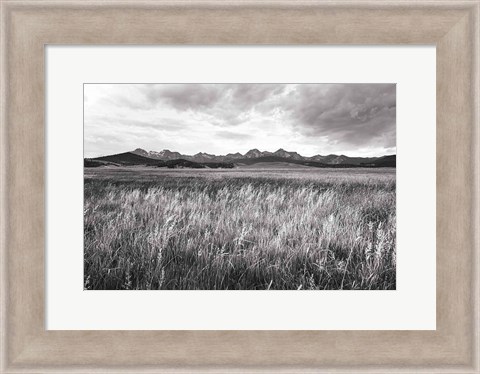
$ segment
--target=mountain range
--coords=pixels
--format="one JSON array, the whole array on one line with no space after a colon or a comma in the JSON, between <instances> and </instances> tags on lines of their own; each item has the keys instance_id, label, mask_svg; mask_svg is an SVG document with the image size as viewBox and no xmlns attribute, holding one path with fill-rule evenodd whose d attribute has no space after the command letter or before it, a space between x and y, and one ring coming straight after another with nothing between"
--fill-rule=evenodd
<instances>
[{"instance_id":1,"label":"mountain range","mask_svg":"<svg viewBox=\"0 0 480 374\"><path fill-rule=\"evenodd\" d=\"M148 151L138 148L133 151L112 155L85 159L84 165L87 167L107 165L142 165L173 168L180 167L203 168L232 168L236 166L260 164L265 163L273 163L294 164L315 167L396 167L396 155L390 155L379 157L352 157L341 155L330 154L325 156L319 155L308 157L303 156L296 152L291 152L280 149L275 152L261 151L257 149L252 149L244 154L238 153L229 153L225 155L217 155L201 152L194 155L185 155L178 152L168 150L156 151Z\"/></svg>"},{"instance_id":2,"label":"mountain range","mask_svg":"<svg viewBox=\"0 0 480 374\"><path fill-rule=\"evenodd\" d=\"M309 157L302 156L296 152L290 152L281 148L275 152L261 151L255 148L250 150L244 154L238 153L229 153L225 155L217 155L201 152L194 155L187 155L177 152L173 152L169 150L155 151L148 151L138 148L131 152L144 157L167 161L168 160L183 159L195 162L238 162L245 159L256 159L264 157L278 157L290 160L319 162L324 164L335 165L347 164L352 165L372 163L381 157L352 157L341 155L330 154L325 156L321 155L316 155Z\"/></svg>"}]
</instances>

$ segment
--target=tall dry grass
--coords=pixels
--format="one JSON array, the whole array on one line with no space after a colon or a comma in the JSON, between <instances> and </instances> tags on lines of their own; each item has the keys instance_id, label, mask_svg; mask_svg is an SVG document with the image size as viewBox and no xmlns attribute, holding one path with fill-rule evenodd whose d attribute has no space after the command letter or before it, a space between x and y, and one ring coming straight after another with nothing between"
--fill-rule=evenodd
<instances>
[{"instance_id":1,"label":"tall dry grass","mask_svg":"<svg viewBox=\"0 0 480 374\"><path fill-rule=\"evenodd\" d=\"M395 175L367 174L353 178L345 171L339 171L335 176L318 174L304 178L291 178L280 175L269 176L264 173L247 176L232 173L193 175L187 171L180 174L167 174L144 180L140 178L86 178L84 212L84 284L86 289L206 289L210 290L247 289L396 289L396 248Z\"/></svg>"}]
</instances>

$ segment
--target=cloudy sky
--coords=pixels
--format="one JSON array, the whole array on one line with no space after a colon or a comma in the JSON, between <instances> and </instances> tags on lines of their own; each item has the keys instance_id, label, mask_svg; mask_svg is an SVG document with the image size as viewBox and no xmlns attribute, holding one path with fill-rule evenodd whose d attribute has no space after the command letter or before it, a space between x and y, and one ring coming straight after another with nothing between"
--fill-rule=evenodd
<instances>
[{"instance_id":1,"label":"cloudy sky","mask_svg":"<svg viewBox=\"0 0 480 374\"><path fill-rule=\"evenodd\" d=\"M237 152L244 153L254 148L264 151L275 151L280 148L306 156L334 154L344 154L350 156L377 156L394 153L396 149L396 88L394 84L84 84L84 126L85 158L124 152L139 148L158 151L167 149L187 154L202 152L212 153L217 155Z\"/></svg>"}]
</instances>

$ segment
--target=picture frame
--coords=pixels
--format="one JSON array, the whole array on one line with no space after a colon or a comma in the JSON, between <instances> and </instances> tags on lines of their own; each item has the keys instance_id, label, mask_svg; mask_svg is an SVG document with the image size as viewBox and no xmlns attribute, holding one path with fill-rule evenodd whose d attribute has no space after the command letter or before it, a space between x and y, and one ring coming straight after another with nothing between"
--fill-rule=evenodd
<instances>
[{"instance_id":1,"label":"picture frame","mask_svg":"<svg viewBox=\"0 0 480 374\"><path fill-rule=\"evenodd\" d=\"M109 1L6 1L1 2L1 186L1 317L2 361L0 370L4 373L41 372L330 372L421 372L478 373L479 249L479 25L480 1L298 1ZM49 331L44 328L45 314L45 102L44 47L51 44L110 44L269 45L298 44L308 45L435 44L437 49L437 328L433 331Z\"/></svg>"}]
</instances>

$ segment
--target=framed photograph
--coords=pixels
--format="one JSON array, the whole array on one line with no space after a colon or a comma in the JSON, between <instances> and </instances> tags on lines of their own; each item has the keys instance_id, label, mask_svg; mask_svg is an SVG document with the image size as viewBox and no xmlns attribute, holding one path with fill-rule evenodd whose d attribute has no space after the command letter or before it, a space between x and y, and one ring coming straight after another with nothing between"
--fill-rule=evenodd
<instances>
[{"instance_id":1,"label":"framed photograph","mask_svg":"<svg viewBox=\"0 0 480 374\"><path fill-rule=\"evenodd\" d=\"M480 373L478 357L479 98L479 1L475 1L267 2L168 1L120 2L2 2L1 87L2 96L1 199L1 373L40 372L421 372Z\"/></svg>"},{"instance_id":2,"label":"framed photograph","mask_svg":"<svg viewBox=\"0 0 480 374\"><path fill-rule=\"evenodd\" d=\"M303 290L396 290L396 84L304 84L240 83L234 84L189 83L185 84L84 84L84 290ZM161 150L131 149L132 136L139 145L148 149L160 146ZM281 146L303 152L288 151Z\"/></svg>"}]
</instances>

